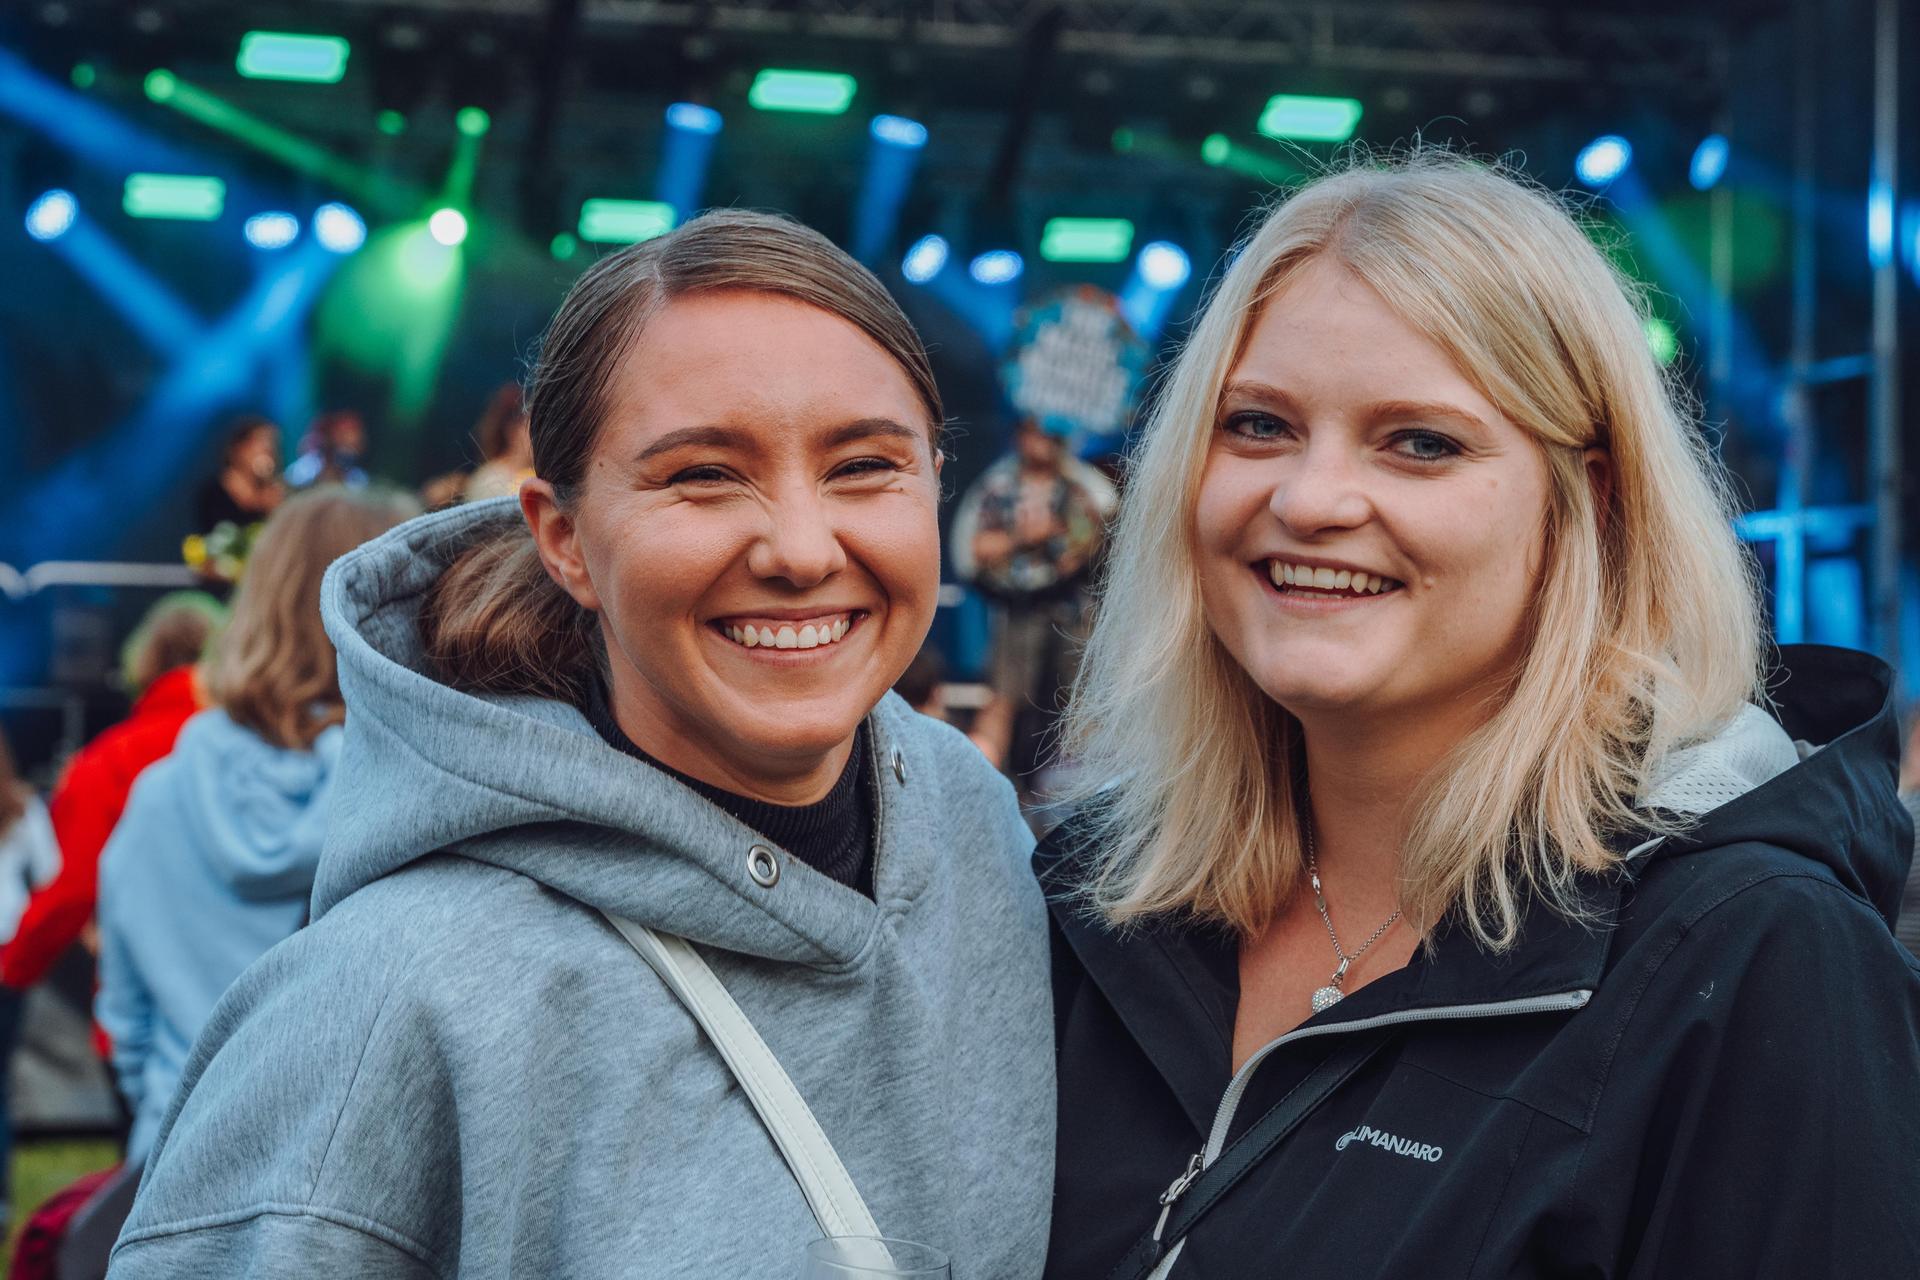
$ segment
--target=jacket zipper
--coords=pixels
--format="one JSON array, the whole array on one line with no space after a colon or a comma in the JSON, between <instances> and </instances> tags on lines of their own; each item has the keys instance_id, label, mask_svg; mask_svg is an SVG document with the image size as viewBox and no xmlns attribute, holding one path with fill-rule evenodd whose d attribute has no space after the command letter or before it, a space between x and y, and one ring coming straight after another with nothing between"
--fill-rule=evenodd
<instances>
[{"instance_id":1,"label":"jacket zipper","mask_svg":"<svg viewBox=\"0 0 1920 1280\"><path fill-rule=\"evenodd\" d=\"M1153 1234L1157 1241L1175 1204L1203 1171L1219 1158L1236 1111L1255 1071L1269 1054L1287 1044L1306 1039L1409 1023L1440 1020L1478 1018L1576 1010L1585 1006L1593 994L1590 988L1501 1002L1446 1006L1387 1014L1325 1026L1296 1029L1266 1044L1246 1061L1230 1082L1219 1105L1207 1142L1161 1197L1162 1211Z\"/></svg>"}]
</instances>

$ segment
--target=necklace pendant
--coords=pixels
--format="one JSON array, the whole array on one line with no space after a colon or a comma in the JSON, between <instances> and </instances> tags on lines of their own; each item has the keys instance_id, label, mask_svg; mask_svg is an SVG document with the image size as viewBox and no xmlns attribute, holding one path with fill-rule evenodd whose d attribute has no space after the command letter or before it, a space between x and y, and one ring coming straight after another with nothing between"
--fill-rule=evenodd
<instances>
[{"instance_id":1,"label":"necklace pendant","mask_svg":"<svg viewBox=\"0 0 1920 1280\"><path fill-rule=\"evenodd\" d=\"M1336 986L1328 985L1315 990L1310 997L1311 1010L1316 1014L1329 1008L1344 998L1344 994Z\"/></svg>"}]
</instances>

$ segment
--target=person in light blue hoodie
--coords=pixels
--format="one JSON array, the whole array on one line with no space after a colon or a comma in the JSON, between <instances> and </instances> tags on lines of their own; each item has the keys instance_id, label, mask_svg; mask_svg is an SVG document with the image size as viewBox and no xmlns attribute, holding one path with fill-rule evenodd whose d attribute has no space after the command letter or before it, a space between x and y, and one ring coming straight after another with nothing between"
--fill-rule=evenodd
<instances>
[{"instance_id":1,"label":"person in light blue hoodie","mask_svg":"<svg viewBox=\"0 0 1920 1280\"><path fill-rule=\"evenodd\" d=\"M1046 909L1026 861L1032 841L1009 786L964 737L888 693L923 642L938 603L941 404L922 343L881 283L820 235L780 217L719 210L594 264L574 286L545 337L527 397L536 474L517 496L424 516L347 556L331 569L321 597L348 711L308 926L249 969L222 1000L193 1050L111 1265L114 1280L185 1276L792 1280L822 1228L795 1172L701 1022L628 942L633 925L685 940L756 1029L833 1148L878 1231L949 1254L955 1280L1036 1280L1043 1264L1051 1196L1054 1089Z\"/></svg>"},{"instance_id":2,"label":"person in light blue hoodie","mask_svg":"<svg viewBox=\"0 0 1920 1280\"><path fill-rule=\"evenodd\" d=\"M133 1116L127 1164L137 1168L153 1143L193 1043L224 991L251 963L302 925L325 832L331 779L340 753L343 715L332 648L318 617L321 578L330 561L396 524L406 513L394 498L318 488L285 504L264 527L206 677L215 705L187 721L172 753L142 772L101 858L98 918L101 947L96 1017L111 1041L114 1076Z\"/></svg>"}]
</instances>

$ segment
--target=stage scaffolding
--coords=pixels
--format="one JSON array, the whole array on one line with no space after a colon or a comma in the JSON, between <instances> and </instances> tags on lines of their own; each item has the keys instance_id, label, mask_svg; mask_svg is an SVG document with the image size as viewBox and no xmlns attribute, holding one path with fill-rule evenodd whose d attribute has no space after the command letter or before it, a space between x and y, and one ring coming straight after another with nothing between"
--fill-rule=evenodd
<instances>
[{"instance_id":1,"label":"stage scaffolding","mask_svg":"<svg viewBox=\"0 0 1920 1280\"><path fill-rule=\"evenodd\" d=\"M1664 86L1718 83L1724 67L1726 36L1722 21L1677 15L1607 13L1585 5L1524 7L1484 4L1299 2L1295 0L579 0L584 24L652 28L696 33L819 37L888 44L909 41L930 47L989 50L1018 48L1041 21L1060 14L1059 50L1124 59L1301 67L1501 81ZM314 7L540 18L550 7L546 0L316 0Z\"/></svg>"}]
</instances>

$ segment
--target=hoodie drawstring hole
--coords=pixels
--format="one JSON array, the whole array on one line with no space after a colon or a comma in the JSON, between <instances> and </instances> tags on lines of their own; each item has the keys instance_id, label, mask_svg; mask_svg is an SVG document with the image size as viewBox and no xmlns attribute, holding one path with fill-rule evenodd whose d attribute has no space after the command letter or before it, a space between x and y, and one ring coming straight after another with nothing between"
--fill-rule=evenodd
<instances>
[{"instance_id":1,"label":"hoodie drawstring hole","mask_svg":"<svg viewBox=\"0 0 1920 1280\"><path fill-rule=\"evenodd\" d=\"M777 884L780 874L780 868L774 850L764 844L755 844L750 847L747 858L747 867L749 875L755 883L764 888L772 888Z\"/></svg>"}]
</instances>

